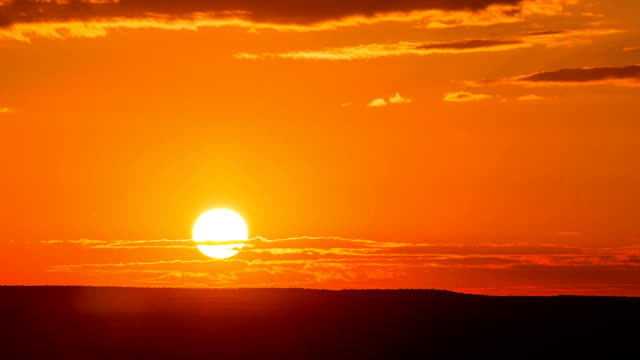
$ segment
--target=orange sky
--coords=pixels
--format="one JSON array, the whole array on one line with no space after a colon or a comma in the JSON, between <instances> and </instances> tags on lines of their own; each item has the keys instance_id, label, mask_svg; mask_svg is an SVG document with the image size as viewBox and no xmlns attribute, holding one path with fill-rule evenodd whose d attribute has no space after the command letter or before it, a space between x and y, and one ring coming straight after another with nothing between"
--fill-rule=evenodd
<instances>
[{"instance_id":1,"label":"orange sky","mask_svg":"<svg viewBox=\"0 0 640 360\"><path fill-rule=\"evenodd\" d=\"M635 0L402 0L390 2L350 1L236 0L170 0L66 1L0 0L0 133L1 195L0 284L64 284L149 286L371 288L427 287L490 294L550 294L565 293L640 296L640 106L640 4ZM247 221L253 238L238 256L225 260L208 260L189 240L193 223L205 210L221 207L237 210Z\"/></svg>"}]
</instances>

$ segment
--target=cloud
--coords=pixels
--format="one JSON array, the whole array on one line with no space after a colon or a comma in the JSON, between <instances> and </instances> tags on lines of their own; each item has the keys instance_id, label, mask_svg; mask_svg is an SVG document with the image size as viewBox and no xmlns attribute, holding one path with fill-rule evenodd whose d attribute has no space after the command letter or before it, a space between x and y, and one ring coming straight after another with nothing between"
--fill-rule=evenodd
<instances>
[{"instance_id":1,"label":"cloud","mask_svg":"<svg viewBox=\"0 0 640 360\"><path fill-rule=\"evenodd\" d=\"M573 29L551 30L545 30L526 33L519 36L520 39L525 42L532 45L541 45L549 48L566 47L589 44L592 42L590 38L599 36L603 36L616 34L624 32L622 30L609 28L589 28L587 29Z\"/></svg>"},{"instance_id":2,"label":"cloud","mask_svg":"<svg viewBox=\"0 0 640 360\"><path fill-rule=\"evenodd\" d=\"M4 107L0 106L0 113L8 113L15 112L15 111L7 107Z\"/></svg>"},{"instance_id":3,"label":"cloud","mask_svg":"<svg viewBox=\"0 0 640 360\"><path fill-rule=\"evenodd\" d=\"M462 102L473 101L484 100L493 98L493 95L481 94L475 94L462 91L457 92L449 92L444 95L443 100L447 102Z\"/></svg>"},{"instance_id":4,"label":"cloud","mask_svg":"<svg viewBox=\"0 0 640 360\"><path fill-rule=\"evenodd\" d=\"M514 78L510 81L517 84L542 85L550 86L559 85L580 85L603 84L613 84L631 86L636 86L640 85L640 65L632 65L628 66L616 67L611 66L578 68L560 69L562 70L540 72Z\"/></svg>"},{"instance_id":5,"label":"cloud","mask_svg":"<svg viewBox=\"0 0 640 360\"><path fill-rule=\"evenodd\" d=\"M202 27L239 27L254 31L258 29L270 29L278 31L304 31L329 30L345 26L354 26L387 22L405 22L428 28L441 28L465 26L486 26L495 24L520 22L533 15L550 16L564 14L566 6L576 4L575 0L417 0L373 1L364 0L334 1L311 0L302 2L297 0L182 0L178 1L162 0L5 0L0 2L0 36L25 41L37 36L52 38L95 37L105 36L110 30L118 28L150 28L182 30L196 30Z\"/></svg>"},{"instance_id":6,"label":"cloud","mask_svg":"<svg viewBox=\"0 0 640 360\"><path fill-rule=\"evenodd\" d=\"M196 242L191 239L170 239L148 240L104 240L80 239L78 240L46 240L39 242L46 245L63 245L80 246L97 249L120 248L138 249L139 248L173 248L177 246L188 248L195 248L196 245L216 245L237 244L238 240L228 241L202 241ZM279 239L268 239L258 236L250 239L244 242L247 247L253 247L259 244L260 248L266 248L279 247L279 244L285 242L290 246L294 246L300 242L307 244L316 242L320 243L324 246L335 247L382 247L382 248L403 246L407 244L392 242L385 242L361 239L351 239L334 236L315 237L307 236L303 236Z\"/></svg>"},{"instance_id":7,"label":"cloud","mask_svg":"<svg viewBox=\"0 0 640 360\"><path fill-rule=\"evenodd\" d=\"M429 244L381 241L335 237L319 237L301 236L281 239L268 239L261 237L255 237L245 242L246 246L239 255L225 260L201 259L180 260L176 259L127 263L67 265L56 267L60 269L87 267L97 268L109 267L113 268L183 264L195 264L225 262L239 263L290 264L309 261L394 263L399 262L411 263L474 264L487 262L479 259L490 259L500 263L510 262L548 264L578 263L606 263L610 264L630 262L640 254L640 246L631 246L604 248L591 248L562 245L517 243L509 244ZM52 246L80 246L101 251L112 248L127 249L126 247L103 245L126 243L132 245L139 245L155 243L171 248L174 242L187 243L194 251L196 243L192 240L171 240L109 241L84 239L63 241L59 240L45 241L41 243ZM144 251L148 246L141 246L128 249ZM578 233L558 233L574 235Z\"/></svg>"},{"instance_id":8,"label":"cloud","mask_svg":"<svg viewBox=\"0 0 640 360\"><path fill-rule=\"evenodd\" d=\"M402 42L386 44L370 44L346 47L319 49L321 50L306 50L278 53L265 53L259 54L241 53L234 55L238 59L252 60L272 58L318 60L351 60L368 59L393 56L400 56L415 55L422 56L434 54L450 54L495 51L503 51L531 46L519 41L502 41L478 39L468 40L432 43L422 42Z\"/></svg>"},{"instance_id":9,"label":"cloud","mask_svg":"<svg viewBox=\"0 0 640 360\"><path fill-rule=\"evenodd\" d=\"M531 101L542 100L546 98L541 96L531 94L533 95L526 95L518 97L517 100L524 101Z\"/></svg>"},{"instance_id":10,"label":"cloud","mask_svg":"<svg viewBox=\"0 0 640 360\"><path fill-rule=\"evenodd\" d=\"M372 2L367 0L337 1L310 0L302 2L295 0L183 0L179 1L159 0L72 0L64 1L11 0L0 2L0 26L6 36L26 41L33 35L62 38L71 37L91 37L104 36L111 28L139 28L194 29L205 26L213 27L228 26L251 28L265 28L286 31L302 31L331 29L342 26L349 26L387 21L451 24L453 16L455 23L486 23L508 21L518 17L521 12L527 12L526 5L533 1L511 0L405 0Z\"/></svg>"},{"instance_id":11,"label":"cloud","mask_svg":"<svg viewBox=\"0 0 640 360\"><path fill-rule=\"evenodd\" d=\"M193 248L196 243L192 240L183 239L179 240L169 240L165 239L157 240L117 240L111 241L99 240L82 239L78 240L50 240L42 241L43 244L55 244L78 245L90 248L101 249L127 249L150 248ZM217 245L226 244L226 242L219 243L218 241ZM208 245L208 242L204 242L200 244ZM228 242L235 244L236 242Z\"/></svg>"},{"instance_id":12,"label":"cloud","mask_svg":"<svg viewBox=\"0 0 640 360\"><path fill-rule=\"evenodd\" d=\"M624 50L622 51L627 52L631 52L640 51L640 47L626 47L622 49Z\"/></svg>"},{"instance_id":13,"label":"cloud","mask_svg":"<svg viewBox=\"0 0 640 360\"><path fill-rule=\"evenodd\" d=\"M557 47L562 46L572 46L590 43L589 37L608 35L622 32L616 29L583 29L581 30L560 30L531 32L505 39L469 39L440 42L400 42L384 44L369 44L313 50L312 49L300 50L278 53L239 53L233 56L238 59L247 60L270 59L277 58L299 60L328 60L333 61L369 59L394 56L424 56L436 54L460 54L484 52L497 52L528 48L535 46Z\"/></svg>"},{"instance_id":14,"label":"cloud","mask_svg":"<svg viewBox=\"0 0 640 360\"><path fill-rule=\"evenodd\" d=\"M506 45L510 45L521 44L521 41L511 40L493 40L475 39L470 40L456 41L451 42L439 43L435 43L427 44L416 46L416 49L421 50L456 50L479 49L483 49L495 47L501 47Z\"/></svg>"},{"instance_id":15,"label":"cloud","mask_svg":"<svg viewBox=\"0 0 640 360\"><path fill-rule=\"evenodd\" d=\"M604 248L543 244L514 243L510 244L429 244L330 237L300 236L282 239L251 238L238 255L227 259L208 259L199 254L192 240L128 240L108 241L96 240L46 241L45 246L83 247L86 251L99 252L98 258L106 262L56 265L49 269L48 277L89 279L97 284L123 283L132 286L144 285L190 287L254 287L375 288L404 287L469 288L482 286L482 279L491 278L486 285L495 287L497 279L512 279L510 285L523 283L527 286L539 286L546 276L554 281L561 276L573 281L570 286L588 286L593 271L604 274L619 282L629 281L640 275L640 246L628 246ZM183 258L149 259L147 245L170 246L189 243L194 256ZM145 255L145 261L122 261L124 255L133 260L132 254ZM110 254L114 247L103 245L126 244L142 247L121 248ZM555 289L547 284L546 289Z\"/></svg>"},{"instance_id":16,"label":"cloud","mask_svg":"<svg viewBox=\"0 0 640 360\"><path fill-rule=\"evenodd\" d=\"M579 0L525 0L514 6L496 4L489 6L485 9L474 12L460 12L444 11L436 14L431 18L427 18L424 27L429 28L446 28L464 26L487 26L504 23L514 23L523 21L528 17L537 15L548 16L554 16L568 14L565 9L567 5L576 5Z\"/></svg>"},{"instance_id":17,"label":"cloud","mask_svg":"<svg viewBox=\"0 0 640 360\"><path fill-rule=\"evenodd\" d=\"M402 97L397 91L396 94L388 99L389 103L393 104L410 103L414 100Z\"/></svg>"},{"instance_id":18,"label":"cloud","mask_svg":"<svg viewBox=\"0 0 640 360\"><path fill-rule=\"evenodd\" d=\"M392 96L386 99L384 98L377 98L372 100L367 106L372 107L379 107L386 106L392 104L404 104L413 102L413 100L404 97L399 94L399 92L397 92Z\"/></svg>"},{"instance_id":19,"label":"cloud","mask_svg":"<svg viewBox=\"0 0 640 360\"><path fill-rule=\"evenodd\" d=\"M531 74L502 79L492 80L470 81L466 82L467 85L479 87L494 85L515 85L531 87L540 86L579 86L602 85L608 84L620 86L627 86L631 87L640 86L640 65L630 65L628 66L606 66L594 67L572 68L550 71L544 71Z\"/></svg>"},{"instance_id":20,"label":"cloud","mask_svg":"<svg viewBox=\"0 0 640 360\"><path fill-rule=\"evenodd\" d=\"M388 105L387 101L383 98L377 98L373 100L367 105L370 107L379 107L386 106Z\"/></svg>"}]
</instances>

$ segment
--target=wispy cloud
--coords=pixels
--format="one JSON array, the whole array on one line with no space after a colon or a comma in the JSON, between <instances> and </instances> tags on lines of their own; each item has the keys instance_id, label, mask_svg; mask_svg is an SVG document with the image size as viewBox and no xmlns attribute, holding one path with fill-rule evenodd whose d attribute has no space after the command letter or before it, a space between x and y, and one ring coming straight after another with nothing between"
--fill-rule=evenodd
<instances>
[{"instance_id":1,"label":"wispy cloud","mask_svg":"<svg viewBox=\"0 0 640 360\"><path fill-rule=\"evenodd\" d=\"M8 113L15 112L14 110L7 107L4 107L0 106L0 113Z\"/></svg>"},{"instance_id":2,"label":"wispy cloud","mask_svg":"<svg viewBox=\"0 0 640 360\"><path fill-rule=\"evenodd\" d=\"M532 45L539 45L551 48L562 47L567 47L588 44L592 42L591 38L622 33L623 31L619 29L607 28L586 28L584 29L572 29L550 30L540 30L523 34L519 36L521 40Z\"/></svg>"},{"instance_id":3,"label":"wispy cloud","mask_svg":"<svg viewBox=\"0 0 640 360\"><path fill-rule=\"evenodd\" d=\"M57 244L78 245L91 248L117 249L158 248L193 248L195 245L195 241L186 239L180 240L169 240L165 239L157 240L116 240L112 241L100 240L81 239L79 240L50 240L42 241L43 244ZM217 243L218 245L227 244L227 242ZM199 244L208 245L208 242L199 243ZM230 245L233 242L229 242Z\"/></svg>"},{"instance_id":4,"label":"wispy cloud","mask_svg":"<svg viewBox=\"0 0 640 360\"><path fill-rule=\"evenodd\" d=\"M414 100L403 97L397 91L394 95L387 98L377 98L372 100L367 106L372 107L381 107L393 104L403 104L412 103Z\"/></svg>"},{"instance_id":5,"label":"wispy cloud","mask_svg":"<svg viewBox=\"0 0 640 360\"><path fill-rule=\"evenodd\" d=\"M500 51L510 50L518 48L529 47L530 45L520 41L501 41L481 39L444 42L401 42L386 44L371 44L314 50L306 50L278 53L267 53L259 54L241 53L234 55L238 59L253 60L271 58L278 58L300 60L329 60L333 61L371 59L381 57L415 55L422 56L434 54L449 54L479 52Z\"/></svg>"},{"instance_id":6,"label":"wispy cloud","mask_svg":"<svg viewBox=\"0 0 640 360\"><path fill-rule=\"evenodd\" d=\"M458 12L444 11L436 13L430 18L426 18L423 26L427 28L447 28L465 26L488 26L498 24L515 23L524 21L527 17L534 16L547 16L570 15L566 7L577 4L580 0L524 0L515 6L499 4L492 5L483 10L474 12Z\"/></svg>"},{"instance_id":7,"label":"wispy cloud","mask_svg":"<svg viewBox=\"0 0 640 360\"><path fill-rule=\"evenodd\" d=\"M543 100L547 98L542 96L532 94L528 95L519 96L517 99L517 100L522 101L534 101Z\"/></svg>"},{"instance_id":8,"label":"wispy cloud","mask_svg":"<svg viewBox=\"0 0 640 360\"><path fill-rule=\"evenodd\" d=\"M133 249L140 248L172 248L176 246L181 246L193 248L197 245L216 245L237 244L239 240L227 241L200 241L196 242L191 239L177 239L141 240L106 240L80 239L78 240L47 240L41 241L42 244L49 245L67 245L80 246L97 249L106 248L129 248ZM259 243L262 248L273 247L281 243L286 243L290 246L299 242L307 243L321 241L323 245L328 246L335 247L339 246L344 247L397 247L407 245L403 243L377 241L362 239L353 239L334 236L327 236L319 237L305 236L277 239L268 239L258 236L243 242L247 247L252 247Z\"/></svg>"},{"instance_id":9,"label":"wispy cloud","mask_svg":"<svg viewBox=\"0 0 640 360\"><path fill-rule=\"evenodd\" d=\"M186 29L193 30L203 27L240 27L250 29L271 29L279 31L303 31L328 30L346 26L354 26L384 22L410 22L426 27L481 26L522 21L529 15L556 15L563 12L565 7L571 4L572 0L434 0L430 1L406 0L375 2L360 0L338 2L314 0L302 2L291 0L263 1L253 0L248 1L230 0L215 1L199 0L165 1L143 0L60 1L10 0L0 2L0 36L26 41L35 36L57 38L105 36L111 29L130 28Z\"/></svg>"},{"instance_id":10,"label":"wispy cloud","mask_svg":"<svg viewBox=\"0 0 640 360\"><path fill-rule=\"evenodd\" d=\"M465 102L483 100L492 99L493 97L492 95L482 94L475 94L462 91L457 92L450 92L445 94L442 101L451 102Z\"/></svg>"},{"instance_id":11,"label":"wispy cloud","mask_svg":"<svg viewBox=\"0 0 640 360\"><path fill-rule=\"evenodd\" d=\"M192 240L132 240L106 241L89 239L43 242L44 246L82 247L86 251L99 253L104 262L88 263L70 263L55 265L49 269L49 278L88 279L95 284L119 284L141 286L203 287L211 288L268 287L347 288L395 288L402 287L443 288L481 293L497 293L501 290L511 290L513 294L534 294L548 290L549 294L570 293L562 289L590 287L593 283L591 275L597 270L601 280L628 292L630 288L622 285L640 277L640 246L602 247L587 247L547 244L508 243L504 244L431 244L344 238L335 236L323 237L301 236L279 239L251 238L238 255L225 259L209 259L200 254ZM191 247L194 257L149 259L150 246L165 246L169 249L177 245ZM476 288L483 278L494 279L486 284L495 288ZM613 292L609 286L592 290L598 294ZM515 283L519 286L533 286L529 290L509 288ZM144 261L135 261L135 254L143 255ZM132 261L122 262L124 251ZM166 256L169 252L158 252Z\"/></svg>"},{"instance_id":12,"label":"wispy cloud","mask_svg":"<svg viewBox=\"0 0 640 360\"><path fill-rule=\"evenodd\" d=\"M611 67L609 66L566 69L536 73L514 79L515 83L522 83L546 85L566 85L601 84L606 83L627 86L636 86L640 85L640 65L632 65L621 67Z\"/></svg>"},{"instance_id":13,"label":"wispy cloud","mask_svg":"<svg viewBox=\"0 0 640 360\"><path fill-rule=\"evenodd\" d=\"M519 259L524 257L543 258L553 257L557 260L563 258L592 258L596 257L623 260L625 256L640 254L640 246L631 246L607 248L594 248L548 244L532 244L522 243L492 244L488 243L472 245L454 244L428 244L343 238L335 236L322 237L300 236L280 239L268 239L261 237L255 237L245 242L245 247L238 256L224 260L172 260L152 262L132 263L73 265L67 265L72 267L87 266L111 266L118 267L134 265L142 265L213 262L223 261L246 262L318 260L349 260L374 259L378 262L386 257L392 259L405 258L417 258L430 260L472 257L487 257L498 258L503 257ZM122 240L110 241L82 239L80 240L49 240L41 243L51 246L80 246L98 251L113 248L138 249L142 251L150 247L161 247L171 248L177 244L182 244L195 250L197 244L203 244L189 239L171 240ZM559 232L558 235L581 235L574 232ZM211 242L215 244L223 244L226 242ZM260 257L264 255L270 255L270 257Z\"/></svg>"},{"instance_id":14,"label":"wispy cloud","mask_svg":"<svg viewBox=\"0 0 640 360\"><path fill-rule=\"evenodd\" d=\"M385 98L375 98L377 99L373 99L368 105L370 107L381 107L389 105Z\"/></svg>"},{"instance_id":15,"label":"wispy cloud","mask_svg":"<svg viewBox=\"0 0 640 360\"><path fill-rule=\"evenodd\" d=\"M403 97L397 92L396 93L396 94L388 99L389 103L394 104L410 103L414 101L413 100Z\"/></svg>"},{"instance_id":16,"label":"wispy cloud","mask_svg":"<svg viewBox=\"0 0 640 360\"><path fill-rule=\"evenodd\" d=\"M617 29L579 29L575 30L560 30L531 32L501 39L467 39L442 42L399 42L383 44L376 43L342 47L328 48L313 50L311 49L277 53L241 53L234 55L238 59L251 60L277 58L299 60L325 60L336 61L368 59L395 56L424 56L436 54L462 54L484 52L499 52L532 47L537 45L548 47L573 46L590 43L592 37L614 34L622 31Z\"/></svg>"},{"instance_id":17,"label":"wispy cloud","mask_svg":"<svg viewBox=\"0 0 640 360\"><path fill-rule=\"evenodd\" d=\"M640 86L640 65L631 65L627 66L610 66L571 68L549 71L545 71L508 78L492 80L470 81L466 82L467 85L479 87L495 85L515 85L531 87L546 86L580 86L603 85L609 84L612 85L633 87Z\"/></svg>"}]
</instances>

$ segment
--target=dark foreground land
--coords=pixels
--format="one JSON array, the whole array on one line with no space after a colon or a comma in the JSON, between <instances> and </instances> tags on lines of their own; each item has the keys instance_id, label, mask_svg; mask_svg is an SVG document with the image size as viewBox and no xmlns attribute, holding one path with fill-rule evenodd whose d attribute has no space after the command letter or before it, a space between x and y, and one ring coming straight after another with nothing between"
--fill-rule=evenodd
<instances>
[{"instance_id":1,"label":"dark foreground land","mask_svg":"<svg viewBox=\"0 0 640 360\"><path fill-rule=\"evenodd\" d=\"M609 358L636 358L640 352L640 298L580 297L495 297L468 295L432 290L410 290L332 291L289 289L255 289L221 290L117 288L68 287L0 287L0 359L184 359L313 359L494 358L578 358L583 356Z\"/></svg>"}]
</instances>

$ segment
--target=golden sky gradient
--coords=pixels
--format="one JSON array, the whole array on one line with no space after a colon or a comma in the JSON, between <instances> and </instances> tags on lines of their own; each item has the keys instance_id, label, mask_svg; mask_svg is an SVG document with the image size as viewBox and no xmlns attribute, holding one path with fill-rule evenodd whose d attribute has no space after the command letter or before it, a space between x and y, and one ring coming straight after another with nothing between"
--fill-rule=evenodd
<instances>
[{"instance_id":1,"label":"golden sky gradient","mask_svg":"<svg viewBox=\"0 0 640 360\"><path fill-rule=\"evenodd\" d=\"M139 286L373 288L438 288L488 294L560 294L640 295L640 22L640 3L635 0L403 0L393 1L171 0L0 0L0 198L0 284L66 284ZM248 222L251 239L236 257L213 261L197 251L191 237L191 228L200 214L212 208L233 208Z\"/></svg>"}]
</instances>

